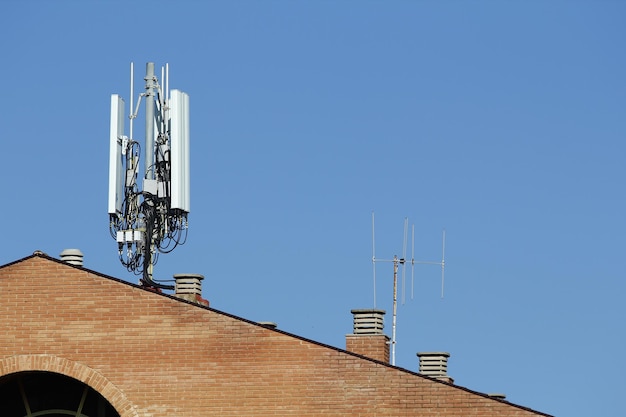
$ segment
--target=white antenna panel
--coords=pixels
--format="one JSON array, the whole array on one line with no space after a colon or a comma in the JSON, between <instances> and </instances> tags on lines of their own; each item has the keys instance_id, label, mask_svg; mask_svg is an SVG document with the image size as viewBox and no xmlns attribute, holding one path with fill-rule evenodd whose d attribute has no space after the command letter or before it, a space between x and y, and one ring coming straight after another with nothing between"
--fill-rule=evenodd
<instances>
[{"instance_id":1,"label":"white antenna panel","mask_svg":"<svg viewBox=\"0 0 626 417\"><path fill-rule=\"evenodd\" d=\"M187 213L190 212L189 153L189 96L185 93L178 90L171 90L171 94L169 103L170 123L171 157L171 209L179 209Z\"/></svg>"},{"instance_id":2,"label":"white antenna panel","mask_svg":"<svg viewBox=\"0 0 626 417\"><path fill-rule=\"evenodd\" d=\"M124 102L118 94L111 95L109 182L109 227L112 238L116 241L120 262L130 271L142 275L140 282L146 286L173 290L174 286L156 283L153 278L153 269L159 253L169 253L177 246L185 243L188 231L188 216L190 207L189 132L189 95L177 90L167 91L169 71L167 66L161 70L161 81L155 76L154 63L148 62L146 66L145 91L140 94L134 106L134 66L131 62L129 136L124 135ZM143 146L133 136L133 121L137 116L143 100L145 111L145 133ZM144 173L139 173L140 168L145 169Z\"/></svg>"},{"instance_id":3,"label":"white antenna panel","mask_svg":"<svg viewBox=\"0 0 626 417\"><path fill-rule=\"evenodd\" d=\"M109 173L109 187L108 214L117 214L122 212L123 194L123 174L121 138L124 134L124 101L118 94L112 94L111 99L110 128L110 150Z\"/></svg>"}]
</instances>

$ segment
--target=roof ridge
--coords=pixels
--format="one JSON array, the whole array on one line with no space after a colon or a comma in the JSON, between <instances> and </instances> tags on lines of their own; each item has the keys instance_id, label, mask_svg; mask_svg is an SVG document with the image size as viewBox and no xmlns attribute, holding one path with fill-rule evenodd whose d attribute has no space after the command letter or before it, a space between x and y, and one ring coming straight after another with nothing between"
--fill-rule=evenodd
<instances>
[{"instance_id":1,"label":"roof ridge","mask_svg":"<svg viewBox=\"0 0 626 417\"><path fill-rule=\"evenodd\" d=\"M279 329L271 329L258 322L253 321L212 307L199 304L166 293L153 291L145 287L82 266L74 265L50 256L44 252L36 249L32 254L4 265L0 265L0 270L35 258L41 258L67 267L76 269L134 288L192 306L210 311L214 313L263 328L269 331L277 332L290 337L325 348L349 355L409 374L473 394L499 402L504 403L523 410L532 412L538 415L549 417L553 416L503 399L495 398L487 394L470 389L466 387L447 382L404 368L393 365L389 363L372 358L302 336Z\"/></svg>"}]
</instances>

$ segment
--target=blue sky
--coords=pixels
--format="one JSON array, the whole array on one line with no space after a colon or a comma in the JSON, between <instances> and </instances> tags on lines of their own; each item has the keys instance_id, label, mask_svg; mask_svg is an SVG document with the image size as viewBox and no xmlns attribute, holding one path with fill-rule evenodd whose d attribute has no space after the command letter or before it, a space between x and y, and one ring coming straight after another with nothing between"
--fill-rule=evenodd
<instances>
[{"instance_id":1,"label":"blue sky","mask_svg":"<svg viewBox=\"0 0 626 417\"><path fill-rule=\"evenodd\" d=\"M449 372L457 384L482 392L503 392L509 401L558 416L620 416L626 366L624 330L625 172L626 59L624 55L626 3L615 1L346 1L128 2L8 1L1 6L3 161L0 170L4 192L2 265L31 254L37 248L55 257L65 248L81 248L86 267L136 283L118 262L115 242L109 237L107 209L109 94L129 95L129 62L135 62L137 87L147 61L170 65L170 86L188 92L191 100L191 211L188 243L159 259L154 277L166 279L179 272L204 273L204 294L213 307L253 320L277 322L280 329L342 348L352 325L350 309L373 307L371 248L371 212L376 212L376 251L383 259L401 255L404 217L416 226L416 259L437 261L441 256L441 231L447 229L445 299L440 298L440 270L435 266L417 266L414 298L398 308L397 366L417 371L417 351L450 351ZM386 334L391 334L392 265L377 265L377 307L387 309Z\"/></svg>"}]
</instances>

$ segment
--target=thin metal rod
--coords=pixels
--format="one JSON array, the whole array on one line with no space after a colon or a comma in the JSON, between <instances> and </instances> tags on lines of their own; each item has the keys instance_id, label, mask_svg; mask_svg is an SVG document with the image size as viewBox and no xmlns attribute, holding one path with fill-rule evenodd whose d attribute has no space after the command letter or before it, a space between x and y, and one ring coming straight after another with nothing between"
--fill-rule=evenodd
<instances>
[{"instance_id":1,"label":"thin metal rod","mask_svg":"<svg viewBox=\"0 0 626 417\"><path fill-rule=\"evenodd\" d=\"M408 232L408 217L405 217L404 222L404 228L403 247L401 263L402 263L402 293L401 297L403 306L405 303L405 281L406 259L406 252Z\"/></svg>"},{"instance_id":2,"label":"thin metal rod","mask_svg":"<svg viewBox=\"0 0 626 417\"><path fill-rule=\"evenodd\" d=\"M416 264L420 264L435 265L439 265L443 264L439 261L415 261Z\"/></svg>"},{"instance_id":3,"label":"thin metal rod","mask_svg":"<svg viewBox=\"0 0 626 417\"><path fill-rule=\"evenodd\" d=\"M442 252L441 271L442 275L441 288L441 297L443 300L444 296L444 285L445 265L445 248L446 232L444 228L442 235Z\"/></svg>"},{"instance_id":4,"label":"thin metal rod","mask_svg":"<svg viewBox=\"0 0 626 417\"><path fill-rule=\"evenodd\" d=\"M138 98L138 100L135 107L134 112L132 117L135 118L136 118L139 111L139 109L142 100L145 95L145 93L141 93Z\"/></svg>"},{"instance_id":5,"label":"thin metal rod","mask_svg":"<svg viewBox=\"0 0 626 417\"><path fill-rule=\"evenodd\" d=\"M132 61L130 64L130 116L129 114L130 122L130 130L129 134L130 139L133 139L133 130L134 112L133 114L134 108L134 64Z\"/></svg>"},{"instance_id":6,"label":"thin metal rod","mask_svg":"<svg viewBox=\"0 0 626 417\"><path fill-rule=\"evenodd\" d=\"M145 88L146 102L146 110L145 131L146 135L145 139L146 147L145 151L146 156L145 165L145 179L154 179L154 173L153 169L154 159L154 116L155 112L154 91L154 63L150 62L146 64Z\"/></svg>"},{"instance_id":7,"label":"thin metal rod","mask_svg":"<svg viewBox=\"0 0 626 417\"><path fill-rule=\"evenodd\" d=\"M412 247L411 256L411 299L415 298L414 297L414 267L415 261L414 252L415 228L414 223L412 226L412 230L411 234L412 238L411 247Z\"/></svg>"},{"instance_id":8,"label":"thin metal rod","mask_svg":"<svg viewBox=\"0 0 626 417\"><path fill-rule=\"evenodd\" d=\"M375 247L375 224L374 213L372 210L372 262L373 272L374 300L374 308L376 308L376 268Z\"/></svg>"},{"instance_id":9,"label":"thin metal rod","mask_svg":"<svg viewBox=\"0 0 626 417\"><path fill-rule=\"evenodd\" d=\"M164 92L165 84L165 67L161 67L161 83L163 84L161 87L161 109L163 109L163 104L165 104L165 100L167 100L167 97L165 97L165 90Z\"/></svg>"},{"instance_id":10,"label":"thin metal rod","mask_svg":"<svg viewBox=\"0 0 626 417\"><path fill-rule=\"evenodd\" d=\"M164 80L165 87L165 91L166 101L168 104L170 99L169 84L169 65L167 62L165 65L165 82Z\"/></svg>"},{"instance_id":11,"label":"thin metal rod","mask_svg":"<svg viewBox=\"0 0 626 417\"><path fill-rule=\"evenodd\" d=\"M391 345L392 349L391 354L391 364L395 366L395 358L396 336L396 331L397 309L397 281L398 261L397 256L394 256L393 281L393 305L392 328L392 338Z\"/></svg>"}]
</instances>

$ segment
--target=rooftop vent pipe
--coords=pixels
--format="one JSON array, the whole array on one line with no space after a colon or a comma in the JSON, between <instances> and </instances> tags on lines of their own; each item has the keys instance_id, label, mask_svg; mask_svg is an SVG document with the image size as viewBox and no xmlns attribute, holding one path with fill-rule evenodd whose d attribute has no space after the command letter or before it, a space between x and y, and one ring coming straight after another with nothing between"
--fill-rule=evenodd
<instances>
[{"instance_id":1,"label":"rooftop vent pipe","mask_svg":"<svg viewBox=\"0 0 626 417\"><path fill-rule=\"evenodd\" d=\"M434 378L447 382L453 383L453 379L447 375L447 362L450 354L446 352L418 352L417 355L419 358L419 373Z\"/></svg>"},{"instance_id":2,"label":"rooftop vent pipe","mask_svg":"<svg viewBox=\"0 0 626 417\"><path fill-rule=\"evenodd\" d=\"M201 282L204 278L204 276L200 274L184 273L174 275L175 283L175 295L179 298L207 306L209 306L209 302L201 297L202 288L201 287Z\"/></svg>"},{"instance_id":3,"label":"rooftop vent pipe","mask_svg":"<svg viewBox=\"0 0 626 417\"><path fill-rule=\"evenodd\" d=\"M61 252L60 257L61 261L65 262L72 265L79 266L83 267L83 253L78 249L66 249Z\"/></svg>"},{"instance_id":4,"label":"rooftop vent pipe","mask_svg":"<svg viewBox=\"0 0 626 417\"><path fill-rule=\"evenodd\" d=\"M384 320L385 310L373 309L354 309L350 311L353 315L353 334L364 335L368 335L383 334Z\"/></svg>"}]
</instances>

